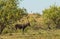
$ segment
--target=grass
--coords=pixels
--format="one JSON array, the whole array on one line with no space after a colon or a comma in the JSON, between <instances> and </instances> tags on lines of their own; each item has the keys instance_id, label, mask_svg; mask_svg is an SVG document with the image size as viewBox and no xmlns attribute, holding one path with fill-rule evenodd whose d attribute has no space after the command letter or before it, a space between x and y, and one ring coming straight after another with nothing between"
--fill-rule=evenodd
<instances>
[{"instance_id":1,"label":"grass","mask_svg":"<svg viewBox=\"0 0 60 39\"><path fill-rule=\"evenodd\" d=\"M23 32L17 33L10 33L2 35L0 35L0 39L60 39L60 30L49 30L51 31L45 30L29 30L23 34L21 33Z\"/></svg>"}]
</instances>

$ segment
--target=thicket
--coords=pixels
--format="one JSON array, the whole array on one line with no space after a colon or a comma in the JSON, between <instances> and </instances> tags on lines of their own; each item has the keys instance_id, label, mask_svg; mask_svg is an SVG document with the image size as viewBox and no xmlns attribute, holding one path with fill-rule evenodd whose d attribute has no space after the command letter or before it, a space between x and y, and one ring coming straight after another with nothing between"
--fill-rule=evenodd
<instances>
[{"instance_id":1,"label":"thicket","mask_svg":"<svg viewBox=\"0 0 60 39\"><path fill-rule=\"evenodd\" d=\"M29 22L27 21L29 20L31 27L33 30L43 29L46 30L56 29L60 29L60 6L57 6L53 5L55 6L50 6L50 7L42 11L44 12L41 14L38 13L28 14L26 9L22 8L22 9L18 7L18 3L19 5L18 1L20 0L0 0L0 34L3 33L12 33L16 31L14 26L16 25L14 24L19 24L17 23L22 24ZM27 18L28 16L28 20Z\"/></svg>"}]
</instances>

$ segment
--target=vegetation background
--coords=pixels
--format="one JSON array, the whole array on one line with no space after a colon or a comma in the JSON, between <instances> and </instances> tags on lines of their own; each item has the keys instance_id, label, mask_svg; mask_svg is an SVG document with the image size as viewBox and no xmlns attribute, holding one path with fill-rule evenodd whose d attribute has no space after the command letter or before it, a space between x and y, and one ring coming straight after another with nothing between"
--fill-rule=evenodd
<instances>
[{"instance_id":1,"label":"vegetation background","mask_svg":"<svg viewBox=\"0 0 60 39\"><path fill-rule=\"evenodd\" d=\"M18 3L19 5L18 0L0 0L0 38L3 39L26 39L24 38L29 39L60 39L60 6L58 6L54 5L50 6L50 8L43 10L43 14L36 13L30 14L29 14L25 8L19 8L18 5ZM30 27L27 27L24 32L24 33L23 35L22 29L19 29L15 30L15 25L18 24L24 24L28 22L29 20L30 24ZM27 18L28 16L28 20Z\"/></svg>"}]
</instances>

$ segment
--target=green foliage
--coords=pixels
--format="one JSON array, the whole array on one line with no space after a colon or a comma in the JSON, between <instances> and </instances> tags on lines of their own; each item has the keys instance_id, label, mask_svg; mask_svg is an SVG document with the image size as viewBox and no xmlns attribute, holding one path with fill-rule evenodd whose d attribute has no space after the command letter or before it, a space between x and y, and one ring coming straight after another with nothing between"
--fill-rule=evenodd
<instances>
[{"instance_id":1,"label":"green foliage","mask_svg":"<svg viewBox=\"0 0 60 39\"><path fill-rule=\"evenodd\" d=\"M0 24L1 22L4 26L5 23L5 26L10 25L10 26L18 20L20 20L23 16L27 15L27 13L26 9L22 8L24 9L18 8L17 4L18 6L18 0L0 0ZM3 26L1 25L1 27L5 27ZM1 29L1 28L0 27L0 29Z\"/></svg>"},{"instance_id":2,"label":"green foliage","mask_svg":"<svg viewBox=\"0 0 60 39\"><path fill-rule=\"evenodd\" d=\"M0 0L0 33L1 33L1 30L3 28L4 30L3 30L3 33L12 33L12 32L15 32L15 29L14 26L16 22L18 24L19 23L20 24L21 23L21 24L27 23L28 21L29 20L30 23L31 24L31 29L39 30L38 29L44 29L45 30L45 29L55 29L55 28L59 28L60 29L60 7L54 5L54 6L50 6L50 8L46 9L43 11L43 14L41 15L39 13L28 14L27 11L25 8L20 8L18 7L18 2L19 0L6 0L4 1L4 0ZM27 32L28 31L28 27L26 28L26 30L25 30ZM17 30L18 33L20 31L20 29ZM27 17L28 17L28 20ZM21 18L23 18L21 19ZM5 27L4 26L5 26ZM3 27L4 27L4 28ZM43 31L42 32L43 32Z\"/></svg>"},{"instance_id":3,"label":"green foliage","mask_svg":"<svg viewBox=\"0 0 60 39\"><path fill-rule=\"evenodd\" d=\"M49 26L52 24L53 26L51 26L52 27L55 26L55 28L60 25L58 24L58 20L60 20L60 19L57 19L60 18L60 7L57 7L57 6L51 6L50 8L46 9L43 11L43 16L46 19L45 21L49 23L47 23ZM49 21L48 21L49 20ZM59 22L60 22L60 21ZM51 23L50 22L51 22ZM56 26L55 25L56 25Z\"/></svg>"}]
</instances>

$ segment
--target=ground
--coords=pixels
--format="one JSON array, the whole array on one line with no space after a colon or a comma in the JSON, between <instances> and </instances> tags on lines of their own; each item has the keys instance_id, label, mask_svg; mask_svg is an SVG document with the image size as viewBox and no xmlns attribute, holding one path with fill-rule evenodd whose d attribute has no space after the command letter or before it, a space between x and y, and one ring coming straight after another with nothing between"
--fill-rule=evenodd
<instances>
[{"instance_id":1,"label":"ground","mask_svg":"<svg viewBox=\"0 0 60 39\"><path fill-rule=\"evenodd\" d=\"M35 29L33 32L33 30L29 32L25 32L24 34L22 33L10 33L6 34L2 35L4 34L0 35L0 39L60 39L60 30L48 30L50 31L46 30L39 30L35 31Z\"/></svg>"}]
</instances>

